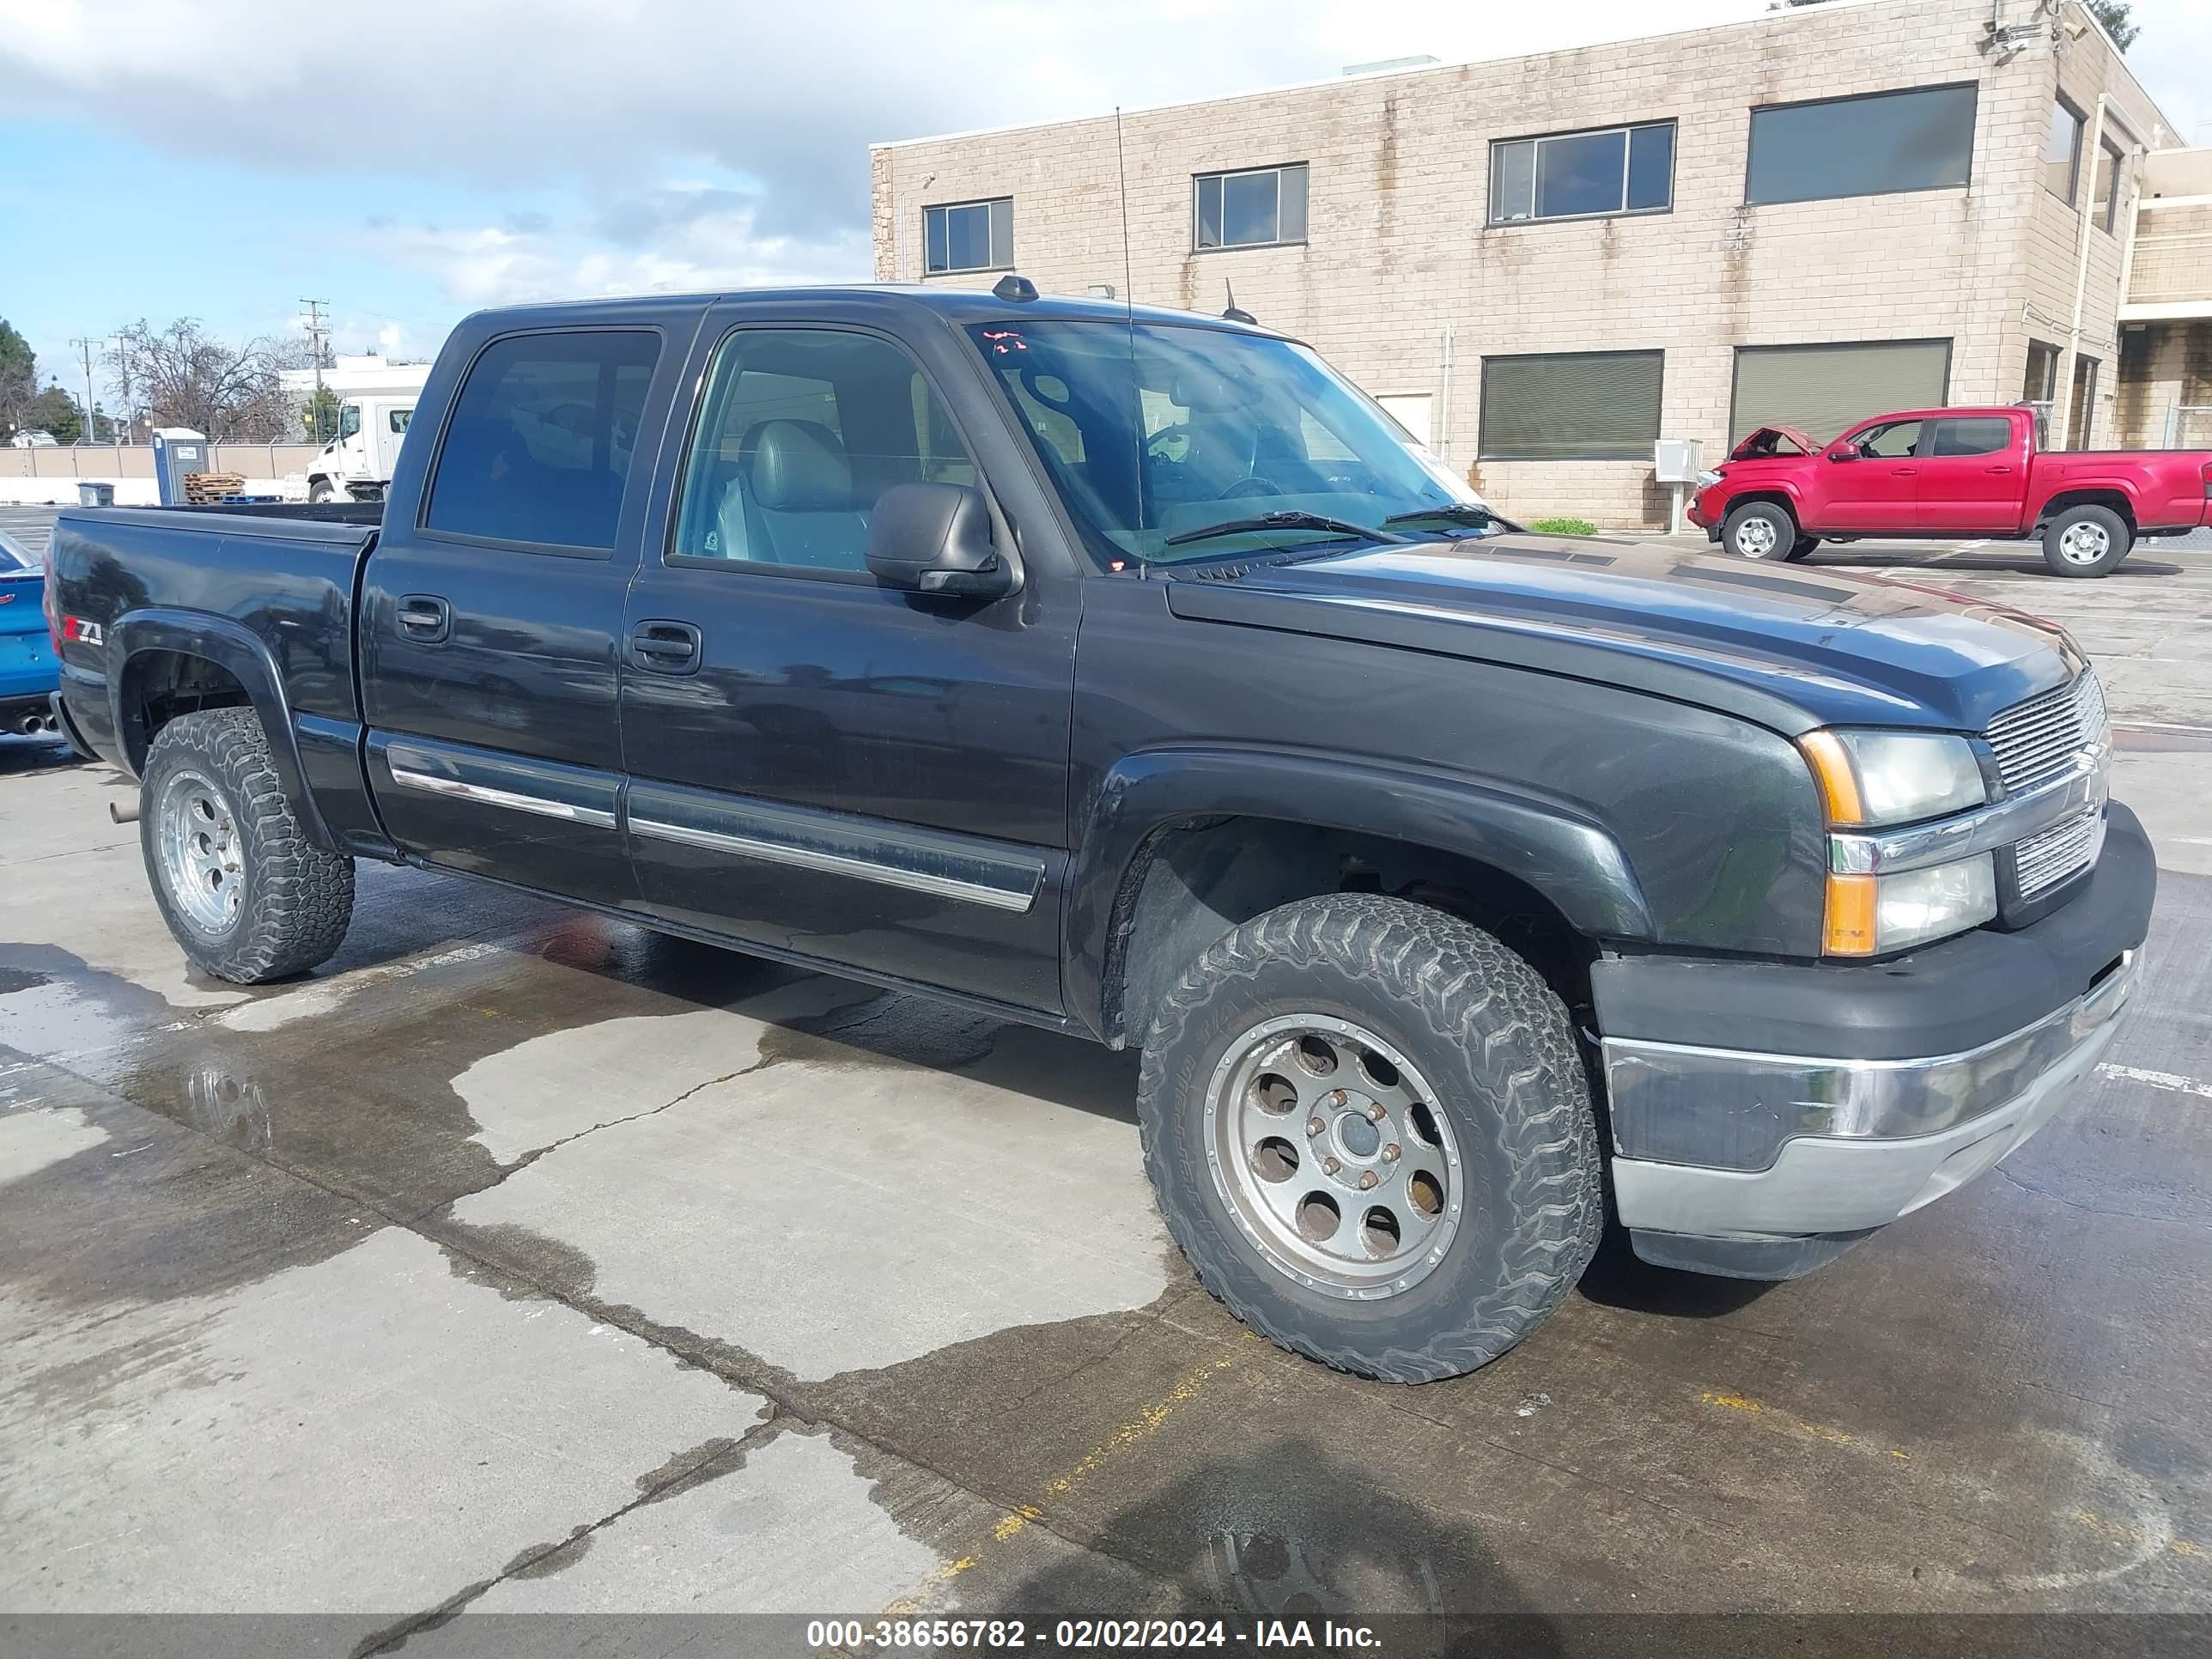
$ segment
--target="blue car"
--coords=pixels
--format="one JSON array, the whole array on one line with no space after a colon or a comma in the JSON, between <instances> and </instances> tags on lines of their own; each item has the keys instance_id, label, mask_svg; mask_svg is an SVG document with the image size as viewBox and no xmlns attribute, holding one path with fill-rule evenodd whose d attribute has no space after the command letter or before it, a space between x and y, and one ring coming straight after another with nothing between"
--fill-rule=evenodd
<instances>
[{"instance_id":1,"label":"blue car","mask_svg":"<svg viewBox=\"0 0 2212 1659\"><path fill-rule=\"evenodd\" d=\"M52 737L58 730L50 700L58 686L58 665L49 638L42 607L45 576L41 561L4 531L0 531L0 734Z\"/></svg>"}]
</instances>

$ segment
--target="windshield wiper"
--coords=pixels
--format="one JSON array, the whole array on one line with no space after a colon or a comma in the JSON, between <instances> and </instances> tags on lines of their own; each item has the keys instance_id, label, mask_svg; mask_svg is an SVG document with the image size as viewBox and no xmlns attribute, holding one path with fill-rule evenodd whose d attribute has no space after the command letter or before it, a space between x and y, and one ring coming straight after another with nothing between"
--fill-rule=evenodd
<instances>
[{"instance_id":1,"label":"windshield wiper","mask_svg":"<svg viewBox=\"0 0 2212 1659\"><path fill-rule=\"evenodd\" d=\"M1166 538L1164 545L1181 545L1225 534L1284 529L1310 529L1389 543L1402 543L1411 538L1377 528L1303 510L1285 509L1204 526Z\"/></svg>"},{"instance_id":2,"label":"windshield wiper","mask_svg":"<svg viewBox=\"0 0 2212 1659\"><path fill-rule=\"evenodd\" d=\"M1391 515L1383 520L1385 526L1439 518L1477 526L1494 524L1507 531L1519 530L1521 526L1504 518L1486 506L1470 502L1448 503Z\"/></svg>"}]
</instances>

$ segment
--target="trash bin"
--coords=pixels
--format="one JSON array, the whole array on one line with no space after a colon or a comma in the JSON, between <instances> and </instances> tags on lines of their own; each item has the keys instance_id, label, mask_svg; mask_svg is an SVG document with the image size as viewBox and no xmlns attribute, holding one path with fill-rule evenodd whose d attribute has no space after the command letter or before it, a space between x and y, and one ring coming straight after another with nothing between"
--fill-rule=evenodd
<instances>
[{"instance_id":1,"label":"trash bin","mask_svg":"<svg viewBox=\"0 0 2212 1659\"><path fill-rule=\"evenodd\" d=\"M113 507L115 485L106 483L81 482L78 486L80 505L86 507Z\"/></svg>"}]
</instances>

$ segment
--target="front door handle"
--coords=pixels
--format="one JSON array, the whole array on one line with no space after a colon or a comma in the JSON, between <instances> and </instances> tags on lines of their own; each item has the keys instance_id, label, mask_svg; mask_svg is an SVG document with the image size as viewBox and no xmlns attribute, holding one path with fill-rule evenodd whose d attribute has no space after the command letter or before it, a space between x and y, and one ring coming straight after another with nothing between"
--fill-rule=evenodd
<instances>
[{"instance_id":1,"label":"front door handle","mask_svg":"<svg viewBox=\"0 0 2212 1659\"><path fill-rule=\"evenodd\" d=\"M398 599L396 614L397 624L404 635L416 641L426 643L444 642L450 635L451 616L449 603L441 597L424 594L404 594Z\"/></svg>"},{"instance_id":2,"label":"front door handle","mask_svg":"<svg viewBox=\"0 0 2212 1659\"><path fill-rule=\"evenodd\" d=\"M1908 477L1917 475L1917 467L1901 466L1893 469L1893 476Z\"/></svg>"},{"instance_id":3,"label":"front door handle","mask_svg":"<svg viewBox=\"0 0 2212 1659\"><path fill-rule=\"evenodd\" d=\"M687 675L697 672L702 659L702 635L699 629L691 623L668 620L649 620L635 624L629 637L632 659L640 669L667 675Z\"/></svg>"}]
</instances>

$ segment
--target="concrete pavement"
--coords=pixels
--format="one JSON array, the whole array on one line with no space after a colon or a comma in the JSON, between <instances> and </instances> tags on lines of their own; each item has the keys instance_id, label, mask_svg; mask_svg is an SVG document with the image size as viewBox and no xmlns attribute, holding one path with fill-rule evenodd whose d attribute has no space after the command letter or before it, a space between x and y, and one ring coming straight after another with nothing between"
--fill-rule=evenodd
<instances>
[{"instance_id":1,"label":"concrete pavement","mask_svg":"<svg viewBox=\"0 0 2212 1659\"><path fill-rule=\"evenodd\" d=\"M0 762L0 1616L77 1611L325 1613L336 1643L471 1652L495 1613L1174 1608L1520 1613L2212 1611L2212 557L2181 555L2094 584L1946 561L1942 582L2060 616L2098 658L2123 729L2118 788L2153 827L2165 881L2147 988L2091 1091L1997 1172L1801 1281L1765 1289L1670 1274L1610 1255L1532 1340L1475 1376L1412 1390L1357 1382L1278 1353L1229 1320L1169 1249L1141 1178L1128 1056L654 936L459 879L367 866L345 952L308 981L248 992L188 974L148 899L134 830L106 819L119 780L11 739Z\"/></svg>"}]
</instances>

